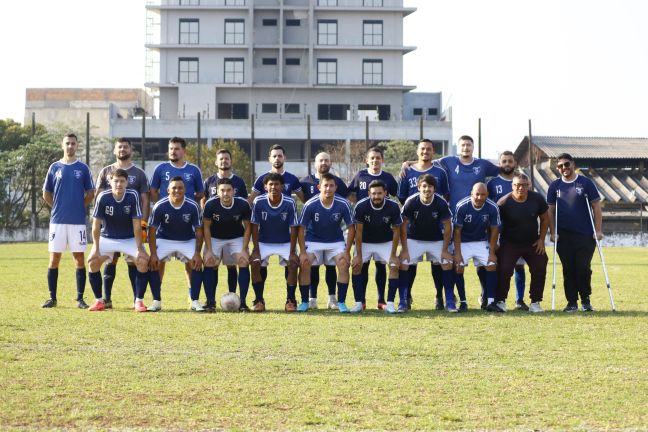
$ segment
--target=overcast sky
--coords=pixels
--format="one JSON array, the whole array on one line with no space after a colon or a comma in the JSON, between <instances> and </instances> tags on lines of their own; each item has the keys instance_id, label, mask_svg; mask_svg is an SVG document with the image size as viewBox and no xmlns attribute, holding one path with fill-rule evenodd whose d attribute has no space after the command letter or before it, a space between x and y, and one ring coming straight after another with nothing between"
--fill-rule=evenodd
<instances>
[{"instance_id":1,"label":"overcast sky","mask_svg":"<svg viewBox=\"0 0 648 432\"><path fill-rule=\"evenodd\" d=\"M482 117L483 156L492 157L503 150L515 148L528 130L528 119L533 119L533 135L618 136L648 136L648 84L648 27L644 22L648 14L648 2L640 0L451 0L405 0L405 6L415 6L419 10L405 19L404 44L418 46L417 50L405 55L403 83L417 86L417 91L443 91L444 107L453 106L455 139L462 134L477 135L477 119ZM23 121L25 87L142 87L144 79L144 0L31 0L8 3L0 17L0 29L4 58L0 83L0 117Z\"/></svg>"}]
</instances>

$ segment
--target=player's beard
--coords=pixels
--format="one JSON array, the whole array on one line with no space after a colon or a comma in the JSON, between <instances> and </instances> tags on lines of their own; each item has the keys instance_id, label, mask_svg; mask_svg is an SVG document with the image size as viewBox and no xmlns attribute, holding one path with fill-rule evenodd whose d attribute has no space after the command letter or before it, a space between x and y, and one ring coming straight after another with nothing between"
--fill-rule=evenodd
<instances>
[{"instance_id":1,"label":"player's beard","mask_svg":"<svg viewBox=\"0 0 648 432\"><path fill-rule=\"evenodd\" d=\"M384 203L384 199L377 200L373 200L373 198L371 201L375 208L376 207L381 207Z\"/></svg>"},{"instance_id":2,"label":"player's beard","mask_svg":"<svg viewBox=\"0 0 648 432\"><path fill-rule=\"evenodd\" d=\"M512 174L514 172L515 168L513 167L501 167L500 170L503 174L508 175Z\"/></svg>"},{"instance_id":3,"label":"player's beard","mask_svg":"<svg viewBox=\"0 0 648 432\"><path fill-rule=\"evenodd\" d=\"M126 154L128 155L118 155L117 158L118 159L121 161L126 161L130 159L131 158L131 154Z\"/></svg>"},{"instance_id":4,"label":"player's beard","mask_svg":"<svg viewBox=\"0 0 648 432\"><path fill-rule=\"evenodd\" d=\"M277 170L281 170L283 168L284 164L283 162L275 162L274 164L273 162L273 167Z\"/></svg>"}]
</instances>

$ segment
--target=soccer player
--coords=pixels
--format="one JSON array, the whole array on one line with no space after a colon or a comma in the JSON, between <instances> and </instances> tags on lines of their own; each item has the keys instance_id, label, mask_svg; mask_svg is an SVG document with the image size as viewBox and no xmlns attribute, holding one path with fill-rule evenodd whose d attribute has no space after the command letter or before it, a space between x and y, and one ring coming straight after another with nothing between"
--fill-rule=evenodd
<instances>
[{"instance_id":1,"label":"soccer player","mask_svg":"<svg viewBox=\"0 0 648 432\"><path fill-rule=\"evenodd\" d=\"M110 175L110 183L111 189L102 192L98 195L94 209L92 229L93 245L88 260L90 270L88 275L91 287L95 296L95 303L88 310L93 311L100 311L106 308L106 302L102 297L102 280L100 271L102 263L113 260L113 255L117 252L122 253L130 260L134 260L136 267L136 290L134 306L144 310L143 299L148 280L148 270L149 258L142 244L140 194L132 189L128 189L129 181L129 174L125 169L115 168Z\"/></svg>"},{"instance_id":2,"label":"soccer player","mask_svg":"<svg viewBox=\"0 0 648 432\"><path fill-rule=\"evenodd\" d=\"M400 258L402 264L401 271L407 271L407 265L415 265L424 259L441 266L442 274L442 281L446 294L446 307L449 312L467 312L467 304L464 299L461 303L459 309L456 308L453 291L453 255L448 251L452 235L451 214L447 201L440 195L435 193L437 181L432 174L424 174L417 179L418 192L412 195L406 200L402 210L403 225L407 240L402 242Z\"/></svg>"},{"instance_id":3,"label":"soccer player","mask_svg":"<svg viewBox=\"0 0 648 432\"><path fill-rule=\"evenodd\" d=\"M238 278L241 302L240 311L249 311L246 301L250 280L248 245L250 237L250 227L251 209L247 200L241 197L236 197L233 182L230 178L222 178L218 181L217 195L206 201L203 216L203 226L205 245L203 279L208 311L214 311L216 307L216 290L218 279L218 266L221 261L226 265L239 267ZM233 292L230 286L228 292Z\"/></svg>"},{"instance_id":4,"label":"soccer player","mask_svg":"<svg viewBox=\"0 0 648 432\"><path fill-rule=\"evenodd\" d=\"M304 195L300 185L299 179L294 175L286 171L284 167L285 161L285 151L282 146L275 144L270 148L269 155L269 161L272 166L269 173L276 173L282 175L284 181L282 193L289 197L294 193L304 203ZM264 180L268 173L258 176L254 183L254 185L248 199L250 203L254 202L255 198L261 194L265 193L264 190L265 185Z\"/></svg>"},{"instance_id":5,"label":"soccer player","mask_svg":"<svg viewBox=\"0 0 648 432\"><path fill-rule=\"evenodd\" d=\"M353 223L351 206L347 200L336 195L337 185L335 177L330 173L325 173L320 176L318 187L320 193L307 201L302 210L299 229L300 263L300 290L302 302L296 309L301 312L306 312L309 307L309 291L311 280L311 266L328 265L335 265L339 273L337 280L339 296L337 305L340 312L350 312L345 303L349 279L350 251L353 240L353 234L348 235L346 245L342 229L342 223L352 232Z\"/></svg>"},{"instance_id":6,"label":"soccer player","mask_svg":"<svg viewBox=\"0 0 648 432\"><path fill-rule=\"evenodd\" d=\"M491 200L497 203L502 197L513 191L512 185L514 173L517 165L513 152L507 150L502 153L499 158L499 165L500 171L499 175L489 180L487 184L488 195ZM520 258L515 266L514 275L516 290L516 309L527 311L529 308L524 301L525 281L524 259Z\"/></svg>"},{"instance_id":7,"label":"soccer player","mask_svg":"<svg viewBox=\"0 0 648 432\"><path fill-rule=\"evenodd\" d=\"M113 152L116 158L116 162L103 168L98 175L96 183L96 197L102 192L111 188L110 181L113 174L117 169L124 169L127 173L127 188L133 190L139 194L139 201L142 213L141 218L141 231L146 233L150 207L149 202L149 189L148 180L145 172L132 163L132 143L126 138L119 138L115 141ZM115 253L112 260L107 262L104 267L104 273L103 280L105 308L112 308L112 301L111 296L116 270L116 265L119 257L119 253ZM128 266L128 273L133 294L134 302L136 298L136 282L137 268L133 262L127 262Z\"/></svg>"},{"instance_id":8,"label":"soccer player","mask_svg":"<svg viewBox=\"0 0 648 432\"><path fill-rule=\"evenodd\" d=\"M202 261L200 253L203 240L202 220L198 203L185 195L185 184L183 177L175 176L169 180L166 197L159 200L154 206L150 217L148 238L150 250L150 270L149 279L153 300L147 311L161 311L161 285L165 262L175 257L185 263L185 267L191 268L190 285L191 311L201 312L205 310L198 300L202 281ZM142 302L135 307L139 311L146 310Z\"/></svg>"},{"instance_id":9,"label":"soccer player","mask_svg":"<svg viewBox=\"0 0 648 432\"><path fill-rule=\"evenodd\" d=\"M86 280L86 274L84 254L87 247L86 218L86 209L94 197L94 188L91 174L87 165L77 160L76 155L78 144L76 134L68 133L63 137L61 145L64 158L50 165L43 187L43 199L52 208L49 230L49 243L48 248L50 255L47 276L48 286L50 297L41 307L46 308L57 307L58 269L62 254L67 248L71 250L76 268L77 306L82 309L88 308L83 297Z\"/></svg>"},{"instance_id":10,"label":"soccer player","mask_svg":"<svg viewBox=\"0 0 648 432\"><path fill-rule=\"evenodd\" d=\"M355 235L355 255L352 261L352 280L355 302L351 312L358 313L363 311L363 307L366 302L366 287L362 275L362 268L368 267L370 259L383 264L389 263L389 275L387 299L385 311L389 313L395 313L394 302L397 288L399 292L400 302L397 312L405 312L407 308L407 276L405 272L399 274L400 262L398 257L397 250L400 241L402 220L399 203L386 198L386 184L380 180L373 180L368 186L369 196L357 202L354 209Z\"/></svg>"},{"instance_id":11,"label":"soccer player","mask_svg":"<svg viewBox=\"0 0 648 432\"><path fill-rule=\"evenodd\" d=\"M217 173L206 179L204 183L204 189L205 195L201 200L201 207L204 207L207 200L217 196L218 186L218 180L226 178L232 181L233 192L233 196L247 199L248 195L247 187L244 180L232 172L232 157L231 152L227 149L218 149L216 156L215 164L217 168ZM235 292L238 277L236 265L227 265L228 283L229 292Z\"/></svg>"},{"instance_id":12,"label":"soccer player","mask_svg":"<svg viewBox=\"0 0 648 432\"><path fill-rule=\"evenodd\" d=\"M551 222L555 222L555 210L559 214L555 231L556 235L551 239L556 241L557 252L562 262L565 294L568 304L563 311L572 313L578 310L578 300L580 296L582 311L594 311L590 301L591 291L591 261L596 245L595 237L599 240L603 239L602 226L602 217L599 192L594 184L590 179L576 173L576 164L571 154L563 153L558 156L557 167L561 173L561 177L553 182L548 189L547 197ZM589 216L590 206L593 212L594 230Z\"/></svg>"},{"instance_id":13,"label":"soccer player","mask_svg":"<svg viewBox=\"0 0 648 432\"><path fill-rule=\"evenodd\" d=\"M471 192L471 196L460 201L457 205L453 218L454 236L454 257L457 273L462 274L471 258L475 267L486 267L486 275L485 279L487 303L487 310L491 312L505 312L494 302L497 286L497 276L496 271L497 261L496 252L499 233L500 219L497 204L487 198L487 189L485 184L480 182L474 185ZM462 303L466 301L465 290L459 289L459 296Z\"/></svg>"},{"instance_id":14,"label":"soccer player","mask_svg":"<svg viewBox=\"0 0 648 432\"><path fill-rule=\"evenodd\" d=\"M522 173L515 173L512 182L513 191L500 199L498 203L502 225L499 248L497 252L498 262L498 289L496 299L498 308L506 311L506 299L510 285L510 281L516 261L522 256L528 264L531 274L530 293L531 303L528 309L533 313L544 312L540 305L542 300L548 259L545 250L544 241L550 222L547 203L540 193L529 191L530 182L528 177Z\"/></svg>"},{"instance_id":15,"label":"soccer player","mask_svg":"<svg viewBox=\"0 0 648 432\"><path fill-rule=\"evenodd\" d=\"M250 256L250 260L252 275L252 283L255 295L252 311L257 312L265 312L264 286L267 275L267 267L270 256L278 255L280 265L286 267L287 299L285 306L286 312L294 312L296 308L296 299L297 273L299 265L299 258L296 253L297 236L298 228L297 211L295 201L289 196L285 195L284 179L281 174L273 172L265 175L263 179L266 194L259 196L255 199L252 207L251 230L251 236L253 244L253 250Z\"/></svg>"},{"instance_id":16,"label":"soccer player","mask_svg":"<svg viewBox=\"0 0 648 432\"><path fill-rule=\"evenodd\" d=\"M398 190L398 184L396 180L390 173L382 171L384 160L384 152L378 147L372 147L367 151L366 158L367 168L360 170L354 177L349 185L347 198L352 202L357 202L368 197L368 185L374 180L381 180L386 185L387 195L396 197ZM378 309L382 310L386 307L385 296L385 288L387 276L386 271L386 265L375 261L375 282L377 287L378 297ZM368 283L368 267L363 267L363 274L365 289Z\"/></svg>"},{"instance_id":17,"label":"soccer player","mask_svg":"<svg viewBox=\"0 0 648 432\"><path fill-rule=\"evenodd\" d=\"M436 180L435 192L447 199L449 190L446 172L441 168L433 164L432 159L434 152L432 140L424 139L417 144L417 162L405 168L404 177L400 178L398 193L398 198L402 204L409 197L418 192L418 179L421 175L428 174L432 175ZM443 297L442 267L438 264L432 261L432 275L436 290L436 310L443 310L444 306ZM411 305L411 301L412 289L417 271L417 264L409 266L409 278L408 305Z\"/></svg>"},{"instance_id":18,"label":"soccer player","mask_svg":"<svg viewBox=\"0 0 648 432\"><path fill-rule=\"evenodd\" d=\"M315 158L315 173L305 177L300 180L301 187L304 194L304 199L307 201L320 192L318 187L322 174L330 173L331 165L331 158L329 154L325 152L319 152ZM335 265L326 265L325 277L328 289L329 300L326 307L333 309L337 309L336 288L337 277ZM320 278L319 271L319 265L312 265L311 270L310 290L309 299L309 308L317 309L317 290ZM334 175L336 186L335 194L343 198L348 195L348 189L343 180Z\"/></svg>"}]
</instances>

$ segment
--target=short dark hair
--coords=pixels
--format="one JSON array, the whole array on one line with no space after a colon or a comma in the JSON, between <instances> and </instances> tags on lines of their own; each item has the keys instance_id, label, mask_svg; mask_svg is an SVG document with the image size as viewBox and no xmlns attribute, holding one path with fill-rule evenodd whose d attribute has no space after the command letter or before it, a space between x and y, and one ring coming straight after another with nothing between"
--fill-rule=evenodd
<instances>
[{"instance_id":1,"label":"short dark hair","mask_svg":"<svg viewBox=\"0 0 648 432\"><path fill-rule=\"evenodd\" d=\"M463 135L459 137L458 142L463 140L468 141L469 141L474 144L474 141L472 137L468 135Z\"/></svg>"},{"instance_id":2,"label":"short dark hair","mask_svg":"<svg viewBox=\"0 0 648 432\"><path fill-rule=\"evenodd\" d=\"M184 181L182 177L183 176L176 176L172 177L169 181L169 185L172 182L176 181L180 181L184 183Z\"/></svg>"},{"instance_id":3,"label":"short dark hair","mask_svg":"<svg viewBox=\"0 0 648 432\"><path fill-rule=\"evenodd\" d=\"M119 169L114 170L111 175L111 178L120 177L127 179L128 179L128 175L127 171L121 168L117 168Z\"/></svg>"},{"instance_id":4,"label":"short dark hair","mask_svg":"<svg viewBox=\"0 0 648 432\"><path fill-rule=\"evenodd\" d=\"M269 183L271 181L276 181L283 185L285 184L284 176L278 173L269 173L264 177L263 182L264 186L265 185Z\"/></svg>"},{"instance_id":5,"label":"short dark hair","mask_svg":"<svg viewBox=\"0 0 648 432\"><path fill-rule=\"evenodd\" d=\"M128 147L132 147L132 144L130 140L126 138L122 137L115 139L115 144L120 143L126 143L130 146Z\"/></svg>"},{"instance_id":6,"label":"short dark hair","mask_svg":"<svg viewBox=\"0 0 648 432\"><path fill-rule=\"evenodd\" d=\"M373 146L367 150L366 154L373 152L379 153L384 160L384 153L381 147Z\"/></svg>"},{"instance_id":7,"label":"short dark hair","mask_svg":"<svg viewBox=\"0 0 648 432\"><path fill-rule=\"evenodd\" d=\"M386 190L386 185L382 180L376 179L370 182L368 186L368 190L373 189L371 188L380 187L384 189L382 190Z\"/></svg>"},{"instance_id":8,"label":"short dark hair","mask_svg":"<svg viewBox=\"0 0 648 432\"><path fill-rule=\"evenodd\" d=\"M422 143L429 143L429 144L433 145L433 142L429 139L425 138L420 140L419 139L419 144Z\"/></svg>"},{"instance_id":9,"label":"short dark hair","mask_svg":"<svg viewBox=\"0 0 648 432\"><path fill-rule=\"evenodd\" d=\"M320 175L320 183L322 183L322 181L334 181L335 183L335 176L329 172L325 173Z\"/></svg>"},{"instance_id":10,"label":"short dark hair","mask_svg":"<svg viewBox=\"0 0 648 432\"><path fill-rule=\"evenodd\" d=\"M171 143L180 144L184 150L185 147L186 149L187 144L185 139L178 137L173 136L169 141L170 145Z\"/></svg>"},{"instance_id":11,"label":"short dark hair","mask_svg":"<svg viewBox=\"0 0 648 432\"><path fill-rule=\"evenodd\" d=\"M418 185L424 182L431 186L433 186L436 191L437 187L437 183L436 179L433 175L429 174L423 174L417 178L417 185Z\"/></svg>"},{"instance_id":12,"label":"short dark hair","mask_svg":"<svg viewBox=\"0 0 648 432\"><path fill-rule=\"evenodd\" d=\"M66 133L64 136L64 138L73 138L78 141L78 139L76 135L77 134L71 133Z\"/></svg>"},{"instance_id":13,"label":"short dark hair","mask_svg":"<svg viewBox=\"0 0 648 432\"><path fill-rule=\"evenodd\" d=\"M500 157L505 156L514 156L514 154L513 152L509 150L507 150L503 151L500 155Z\"/></svg>"},{"instance_id":14,"label":"short dark hair","mask_svg":"<svg viewBox=\"0 0 648 432\"><path fill-rule=\"evenodd\" d=\"M514 179L516 178L530 182L530 177L521 171L517 171L517 170L513 173L513 177Z\"/></svg>"},{"instance_id":15,"label":"short dark hair","mask_svg":"<svg viewBox=\"0 0 648 432\"><path fill-rule=\"evenodd\" d=\"M217 181L217 187L221 186L222 185L229 185L233 187L233 183L232 183L231 179L227 178L222 178Z\"/></svg>"},{"instance_id":16,"label":"short dark hair","mask_svg":"<svg viewBox=\"0 0 648 432\"><path fill-rule=\"evenodd\" d=\"M232 155L230 151L230 150L222 148L218 150L216 154L218 155L221 154L228 154L232 159Z\"/></svg>"},{"instance_id":17,"label":"short dark hair","mask_svg":"<svg viewBox=\"0 0 648 432\"><path fill-rule=\"evenodd\" d=\"M556 159L558 160L563 159L565 159L573 162L574 160L572 156L568 153L562 153L558 155Z\"/></svg>"},{"instance_id":18,"label":"short dark hair","mask_svg":"<svg viewBox=\"0 0 648 432\"><path fill-rule=\"evenodd\" d=\"M281 150L284 155L285 155L285 151L284 147L278 144L275 144L270 147L269 152L268 154L270 155L273 150Z\"/></svg>"}]
</instances>

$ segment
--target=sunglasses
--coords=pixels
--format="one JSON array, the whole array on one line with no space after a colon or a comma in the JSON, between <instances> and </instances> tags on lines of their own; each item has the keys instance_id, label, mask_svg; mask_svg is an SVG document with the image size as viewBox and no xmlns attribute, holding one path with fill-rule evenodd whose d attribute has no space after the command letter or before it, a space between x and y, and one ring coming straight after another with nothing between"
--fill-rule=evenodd
<instances>
[{"instance_id":1,"label":"sunglasses","mask_svg":"<svg viewBox=\"0 0 648 432\"><path fill-rule=\"evenodd\" d=\"M567 161L561 164L558 164L556 165L558 169L569 168L570 168L572 164L571 163L570 161Z\"/></svg>"}]
</instances>

